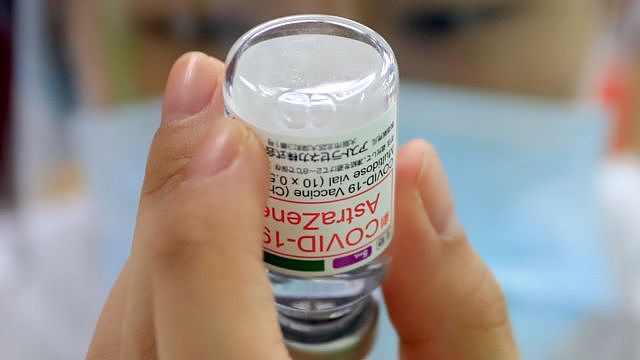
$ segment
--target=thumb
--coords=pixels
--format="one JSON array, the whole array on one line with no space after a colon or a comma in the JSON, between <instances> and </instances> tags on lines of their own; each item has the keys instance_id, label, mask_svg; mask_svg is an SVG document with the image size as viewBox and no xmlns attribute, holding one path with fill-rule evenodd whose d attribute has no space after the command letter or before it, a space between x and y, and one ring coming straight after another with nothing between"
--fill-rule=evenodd
<instances>
[{"instance_id":1,"label":"thumb","mask_svg":"<svg viewBox=\"0 0 640 360\"><path fill-rule=\"evenodd\" d=\"M267 163L262 145L254 134L237 120L221 118L212 127L187 168L184 180L168 198L167 205L154 223L157 231L149 231L150 237L147 241L153 291L154 311L159 358L209 358L214 354L222 358L258 358L283 357L286 353L282 342L274 304L268 280L262 261L261 241L263 228L263 211L267 197L266 188Z\"/></svg>"},{"instance_id":2,"label":"thumb","mask_svg":"<svg viewBox=\"0 0 640 360\"><path fill-rule=\"evenodd\" d=\"M286 358L286 352L282 340L269 282L262 261L261 244L268 164L262 145L250 129L238 120L222 118L221 83L224 68L222 63L201 53L190 53L181 57L171 69L165 95L162 121L151 145L138 213L132 251L125 267L111 293L98 322L87 358L161 358L170 359L213 358Z\"/></svg>"},{"instance_id":3,"label":"thumb","mask_svg":"<svg viewBox=\"0 0 640 360\"><path fill-rule=\"evenodd\" d=\"M189 54L177 61L169 77L164 103L163 119L151 146L141 198L132 253L128 263L129 271L120 353L132 358L145 357L151 347L159 358L173 359L226 358L281 358L286 357L269 282L262 261L261 243L263 227L263 213L267 195L266 182L268 165L263 146L253 132L240 121L221 117L220 95L221 64L202 54Z\"/></svg>"},{"instance_id":4,"label":"thumb","mask_svg":"<svg viewBox=\"0 0 640 360\"><path fill-rule=\"evenodd\" d=\"M134 250L147 266L150 276L157 350L160 358L178 359L219 357L224 358L266 358L286 356L278 325L276 311L268 279L262 261L261 243L263 228L263 212L267 196L266 182L268 165L263 146L251 129L238 120L218 117L207 109L187 118L169 116L172 101L166 99L164 119L150 154L145 185L155 182L161 186L143 195ZM196 145L192 155L179 151L192 143Z\"/></svg>"},{"instance_id":5,"label":"thumb","mask_svg":"<svg viewBox=\"0 0 640 360\"><path fill-rule=\"evenodd\" d=\"M164 221L163 217L172 193L184 179L185 169L197 148L216 121L210 121L222 115L220 85L224 69L223 63L204 54L195 52L182 55L171 69L165 94L162 122L154 137L148 158L146 173L141 195L131 256L120 275L109 296L96 327L87 358L153 358L156 352L152 290L148 263L149 249L157 245L155 241L147 241Z\"/></svg>"}]
</instances>

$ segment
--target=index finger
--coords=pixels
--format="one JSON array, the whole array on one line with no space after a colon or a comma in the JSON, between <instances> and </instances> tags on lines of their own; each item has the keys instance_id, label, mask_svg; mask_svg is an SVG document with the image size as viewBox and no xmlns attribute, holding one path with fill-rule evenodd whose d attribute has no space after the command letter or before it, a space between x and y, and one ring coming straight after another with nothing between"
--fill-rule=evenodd
<instances>
[{"instance_id":1,"label":"index finger","mask_svg":"<svg viewBox=\"0 0 640 360\"><path fill-rule=\"evenodd\" d=\"M490 271L472 247L455 219L452 197L447 184L446 176L434 149L423 141L414 141L402 148L398 153L397 200L397 220L392 262L383 289L391 319L399 335L401 357L405 359L518 359L517 348L512 334L506 305L503 294Z\"/></svg>"}]
</instances>

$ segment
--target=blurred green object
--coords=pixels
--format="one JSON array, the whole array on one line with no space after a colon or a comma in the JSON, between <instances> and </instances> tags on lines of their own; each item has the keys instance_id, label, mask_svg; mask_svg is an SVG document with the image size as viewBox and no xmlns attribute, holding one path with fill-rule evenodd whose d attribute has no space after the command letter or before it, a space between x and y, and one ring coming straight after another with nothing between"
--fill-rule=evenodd
<instances>
[{"instance_id":1,"label":"blurred green object","mask_svg":"<svg viewBox=\"0 0 640 360\"><path fill-rule=\"evenodd\" d=\"M131 24L129 20L130 16L120 1L99 1L93 3L98 5L99 22L101 25L101 34L104 42L107 64L106 63L110 81L108 85L109 103L121 103L131 101L140 97L140 87L138 83L136 74L139 70L140 65L135 35L132 30Z\"/></svg>"}]
</instances>

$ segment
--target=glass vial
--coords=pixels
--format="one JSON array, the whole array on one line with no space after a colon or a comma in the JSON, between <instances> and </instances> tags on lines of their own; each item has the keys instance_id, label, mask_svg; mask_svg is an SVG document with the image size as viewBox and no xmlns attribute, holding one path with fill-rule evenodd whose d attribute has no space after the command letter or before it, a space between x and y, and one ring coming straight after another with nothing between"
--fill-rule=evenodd
<instances>
[{"instance_id":1,"label":"glass vial","mask_svg":"<svg viewBox=\"0 0 640 360\"><path fill-rule=\"evenodd\" d=\"M264 257L283 326L287 328L287 321L315 323L319 320L344 319L365 306L365 300L382 280L388 260L384 253L392 238L393 228L398 72L394 54L385 40L368 27L344 18L324 15L297 15L269 21L247 32L232 47L227 57L224 94L226 112L251 124L264 142L271 167L269 182L270 195L264 212L265 224L263 237Z\"/></svg>"}]
</instances>

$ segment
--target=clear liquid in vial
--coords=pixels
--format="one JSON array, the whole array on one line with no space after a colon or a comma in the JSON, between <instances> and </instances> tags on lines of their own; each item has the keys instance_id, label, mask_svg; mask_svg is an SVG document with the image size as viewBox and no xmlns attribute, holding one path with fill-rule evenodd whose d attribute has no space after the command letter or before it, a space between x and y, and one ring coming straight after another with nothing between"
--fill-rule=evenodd
<instances>
[{"instance_id":1,"label":"clear liquid in vial","mask_svg":"<svg viewBox=\"0 0 640 360\"><path fill-rule=\"evenodd\" d=\"M255 127L276 134L313 139L355 132L395 107L396 96L390 96L388 76L385 72L384 60L375 48L361 41L335 35L317 34L297 34L264 40L246 49L235 66L233 84L229 89L225 100L228 111L238 116ZM365 304L363 300L378 286L382 279L387 263L386 255L381 256L357 269L335 275L309 278L289 275L271 270L269 274L279 313L297 321L319 321L340 318L355 312Z\"/></svg>"}]
</instances>

